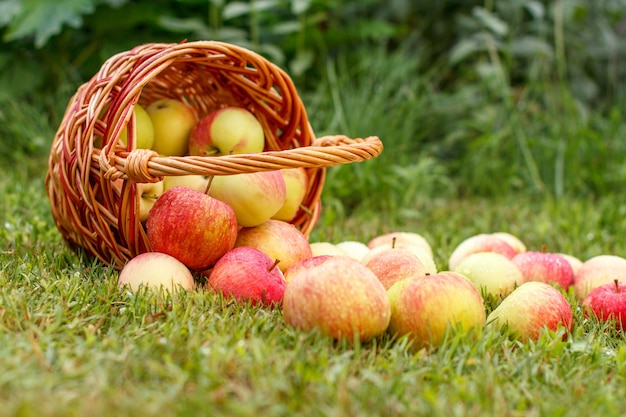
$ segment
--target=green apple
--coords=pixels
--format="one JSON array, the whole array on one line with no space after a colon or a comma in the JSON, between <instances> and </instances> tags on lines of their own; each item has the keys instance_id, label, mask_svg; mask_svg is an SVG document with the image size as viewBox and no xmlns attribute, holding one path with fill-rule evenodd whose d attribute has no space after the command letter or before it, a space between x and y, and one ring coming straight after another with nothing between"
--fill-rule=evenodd
<instances>
[{"instance_id":1,"label":"green apple","mask_svg":"<svg viewBox=\"0 0 626 417\"><path fill-rule=\"evenodd\" d=\"M164 192L173 187L178 186L182 186L204 193L208 190L207 189L210 177L201 175L185 175L181 176L165 176L163 182Z\"/></svg>"},{"instance_id":2,"label":"green apple","mask_svg":"<svg viewBox=\"0 0 626 417\"><path fill-rule=\"evenodd\" d=\"M234 211L240 226L249 227L258 226L272 217L283 205L286 197L285 181L280 171L260 171L251 173L244 173L232 175L216 176L212 179L209 190L209 195L230 205Z\"/></svg>"},{"instance_id":3,"label":"green apple","mask_svg":"<svg viewBox=\"0 0 626 417\"><path fill-rule=\"evenodd\" d=\"M154 141L152 149L162 155L169 156L183 156L187 154L188 150L188 141L192 130L196 124L196 120L193 112L189 106L179 100L173 99L160 99L150 104L146 110L152 122L154 130Z\"/></svg>"},{"instance_id":4,"label":"green apple","mask_svg":"<svg viewBox=\"0 0 626 417\"><path fill-rule=\"evenodd\" d=\"M215 111L204 117L195 125L189 138L188 147L190 155L209 156L262 152L265 145L265 140L263 128L257 118L249 110L239 107L226 107Z\"/></svg>"},{"instance_id":5,"label":"green apple","mask_svg":"<svg viewBox=\"0 0 626 417\"><path fill-rule=\"evenodd\" d=\"M135 133L133 137L135 138L135 148L148 149L152 149L154 142L154 127L151 119L146 110L140 105L135 105L133 110L135 119ZM126 146L128 135L128 126L125 126L121 133L120 139Z\"/></svg>"},{"instance_id":6,"label":"green apple","mask_svg":"<svg viewBox=\"0 0 626 417\"><path fill-rule=\"evenodd\" d=\"M164 181L159 181L154 183L137 183L136 186L137 194L139 197L139 216L141 223L147 220L149 212L152 208L157 200L164 192Z\"/></svg>"},{"instance_id":7,"label":"green apple","mask_svg":"<svg viewBox=\"0 0 626 417\"><path fill-rule=\"evenodd\" d=\"M272 218L278 220L289 221L293 220L299 211L306 194L308 186L308 175L305 169L301 167L293 168L280 170L284 178L286 189L286 196L284 204Z\"/></svg>"},{"instance_id":8,"label":"green apple","mask_svg":"<svg viewBox=\"0 0 626 417\"><path fill-rule=\"evenodd\" d=\"M491 296L498 300L502 299L508 295L518 286L524 282L524 277L521 271L512 260L501 254L494 252L478 252L469 255L460 261L453 271L459 273L469 279L480 290L482 294Z\"/></svg>"}]
</instances>

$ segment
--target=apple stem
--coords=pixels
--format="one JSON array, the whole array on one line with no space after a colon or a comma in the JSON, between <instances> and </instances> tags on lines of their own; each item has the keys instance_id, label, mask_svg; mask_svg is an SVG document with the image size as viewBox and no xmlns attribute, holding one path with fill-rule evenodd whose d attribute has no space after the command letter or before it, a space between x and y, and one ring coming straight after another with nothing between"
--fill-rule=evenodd
<instances>
[{"instance_id":1,"label":"apple stem","mask_svg":"<svg viewBox=\"0 0 626 417\"><path fill-rule=\"evenodd\" d=\"M619 293L620 292L619 285L619 281L618 279L614 279L615 289L616 293Z\"/></svg>"},{"instance_id":2,"label":"apple stem","mask_svg":"<svg viewBox=\"0 0 626 417\"><path fill-rule=\"evenodd\" d=\"M202 156L214 156L219 155L219 149L215 148L205 150L202 154Z\"/></svg>"},{"instance_id":3,"label":"apple stem","mask_svg":"<svg viewBox=\"0 0 626 417\"><path fill-rule=\"evenodd\" d=\"M279 263L280 261L279 259L275 259L275 260L271 266L269 267L268 268L268 272L273 270Z\"/></svg>"},{"instance_id":4,"label":"apple stem","mask_svg":"<svg viewBox=\"0 0 626 417\"><path fill-rule=\"evenodd\" d=\"M397 237L393 236L395 237L392 237L391 246L392 249L396 248L395 247Z\"/></svg>"},{"instance_id":5,"label":"apple stem","mask_svg":"<svg viewBox=\"0 0 626 417\"><path fill-rule=\"evenodd\" d=\"M541 248L541 252L544 253L546 253L547 249L547 245L545 244L543 244Z\"/></svg>"},{"instance_id":6,"label":"apple stem","mask_svg":"<svg viewBox=\"0 0 626 417\"><path fill-rule=\"evenodd\" d=\"M207 194L208 194L213 180L214 178L214 176L209 176L209 177L206 188L204 193Z\"/></svg>"}]
</instances>

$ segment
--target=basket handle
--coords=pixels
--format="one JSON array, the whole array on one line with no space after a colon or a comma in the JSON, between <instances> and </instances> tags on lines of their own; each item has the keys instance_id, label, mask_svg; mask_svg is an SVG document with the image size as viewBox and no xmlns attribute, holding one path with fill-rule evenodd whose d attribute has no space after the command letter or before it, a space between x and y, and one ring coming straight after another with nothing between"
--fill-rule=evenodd
<instances>
[{"instance_id":1,"label":"basket handle","mask_svg":"<svg viewBox=\"0 0 626 417\"><path fill-rule=\"evenodd\" d=\"M209 176L216 175L226 175L300 167L309 168L322 168L354 162L359 162L377 157L383 151L383 145L379 138L374 136L363 138L351 139L343 135L318 137L311 145L280 151L268 151L260 153L238 154L218 156L195 156L163 157L153 150L137 149L130 151L112 152L108 145L101 150L94 149L93 158L97 160L105 178L112 180L121 179L139 183L156 182L162 180L164 176L177 176L197 174Z\"/></svg>"}]
</instances>

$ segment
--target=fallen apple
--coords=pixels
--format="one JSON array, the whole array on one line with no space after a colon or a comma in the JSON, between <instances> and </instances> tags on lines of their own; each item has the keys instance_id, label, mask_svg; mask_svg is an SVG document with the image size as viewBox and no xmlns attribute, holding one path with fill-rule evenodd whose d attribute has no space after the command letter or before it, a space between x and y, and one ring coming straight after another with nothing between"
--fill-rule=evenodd
<instances>
[{"instance_id":1,"label":"fallen apple","mask_svg":"<svg viewBox=\"0 0 626 417\"><path fill-rule=\"evenodd\" d=\"M118 282L118 286L122 288L129 287L131 291L136 292L143 287L152 290L164 290L168 292L173 292L177 290L182 289L190 291L194 288L194 280L192 274L186 266L175 258L169 255L158 252L146 252L136 256L126 263L119 274Z\"/></svg>"},{"instance_id":2,"label":"fallen apple","mask_svg":"<svg viewBox=\"0 0 626 417\"><path fill-rule=\"evenodd\" d=\"M503 239L492 234L481 233L476 235L471 236L460 242L455 248L451 254L448 261L448 267L450 270L454 270L461 260L465 257L473 253L482 252L494 252L499 253L511 259L519 252Z\"/></svg>"},{"instance_id":3,"label":"fallen apple","mask_svg":"<svg viewBox=\"0 0 626 417\"><path fill-rule=\"evenodd\" d=\"M376 236L367 243L368 248L373 248L380 245L396 245L400 246L404 244L410 244L422 247L432 259L433 255L432 247L426 238L417 232L407 232L398 231L394 232L389 232Z\"/></svg>"},{"instance_id":4,"label":"fallen apple","mask_svg":"<svg viewBox=\"0 0 626 417\"><path fill-rule=\"evenodd\" d=\"M525 282L533 281L537 281L556 284L566 291L574 282L574 274L571 266L567 260L558 254L552 253L533 251L520 252L512 258L512 262L519 268L522 273Z\"/></svg>"},{"instance_id":5,"label":"fallen apple","mask_svg":"<svg viewBox=\"0 0 626 417\"><path fill-rule=\"evenodd\" d=\"M377 256L381 252L391 249L403 249L412 252L421 262L424 266L428 274L436 274L438 270L437 266L432 256L430 256L426 249L422 246L409 242L399 242L393 241L389 243L381 243L370 249L370 250L361 260L362 263L367 264L369 260Z\"/></svg>"},{"instance_id":6,"label":"fallen apple","mask_svg":"<svg viewBox=\"0 0 626 417\"><path fill-rule=\"evenodd\" d=\"M508 243L512 247L519 253L521 252L525 252L527 249L526 245L516 236L508 232L495 232L490 234L501 239Z\"/></svg>"},{"instance_id":7,"label":"fallen apple","mask_svg":"<svg viewBox=\"0 0 626 417\"><path fill-rule=\"evenodd\" d=\"M389 248L378 252L374 256L369 257L365 265L368 268L378 277L387 291L393 284L403 279L424 277L428 274L426 267L418 257L412 252L406 249L400 248Z\"/></svg>"},{"instance_id":8,"label":"fallen apple","mask_svg":"<svg viewBox=\"0 0 626 417\"><path fill-rule=\"evenodd\" d=\"M324 255L335 256L349 256L345 250L330 242L324 241L318 242L311 242L310 245L312 252L312 256L320 256Z\"/></svg>"},{"instance_id":9,"label":"fallen apple","mask_svg":"<svg viewBox=\"0 0 626 417\"><path fill-rule=\"evenodd\" d=\"M620 256L603 254L595 256L585 261L579 269L574 278L574 287L578 300L583 301L588 293L595 288L607 284L613 283L616 278L620 282L626 282L626 259Z\"/></svg>"},{"instance_id":10,"label":"fallen apple","mask_svg":"<svg viewBox=\"0 0 626 417\"><path fill-rule=\"evenodd\" d=\"M587 315L592 314L601 322L612 322L617 330L623 331L626 327L626 282L620 282L616 279L613 283L605 284L595 288L588 293L583 301L582 305L585 309Z\"/></svg>"},{"instance_id":11,"label":"fallen apple","mask_svg":"<svg viewBox=\"0 0 626 417\"><path fill-rule=\"evenodd\" d=\"M499 253L493 252L478 252L469 255L462 259L453 271L458 273L469 279L479 290L484 297L491 296L495 300L500 300L507 296L518 286L524 282L524 276L518 267L514 264L512 260Z\"/></svg>"},{"instance_id":12,"label":"fallen apple","mask_svg":"<svg viewBox=\"0 0 626 417\"><path fill-rule=\"evenodd\" d=\"M231 207L227 204L200 192L184 187L174 187L165 192L159 197L149 213L146 225L147 236L153 251L166 253L176 258L194 271L203 271L214 265L224 254L233 248L236 240L238 229L235 215Z\"/></svg>"},{"instance_id":13,"label":"fallen apple","mask_svg":"<svg viewBox=\"0 0 626 417\"><path fill-rule=\"evenodd\" d=\"M356 260L360 261L369 253L370 249L366 244L359 241L348 240L333 244L338 248L344 251L346 255Z\"/></svg>"}]
</instances>

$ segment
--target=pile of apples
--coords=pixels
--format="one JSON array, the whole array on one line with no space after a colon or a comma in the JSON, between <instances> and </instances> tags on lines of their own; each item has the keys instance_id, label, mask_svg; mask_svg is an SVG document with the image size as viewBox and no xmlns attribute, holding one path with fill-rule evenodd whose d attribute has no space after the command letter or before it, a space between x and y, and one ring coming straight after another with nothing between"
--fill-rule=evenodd
<instances>
[{"instance_id":1,"label":"pile of apples","mask_svg":"<svg viewBox=\"0 0 626 417\"><path fill-rule=\"evenodd\" d=\"M472 335L487 326L494 326L523 341L536 340L544 330L562 331L564 336L572 329L574 317L567 295L572 294L588 314L602 321L614 321L619 329L626 316L626 259L613 255L600 255L583 261L569 254L529 251L520 239L508 232L483 233L468 237L457 245L448 258L447 269L438 268L429 242L417 232L392 232L376 236L367 242L312 242L290 222L298 213L309 183L305 169L295 169L211 177L196 176L166 177L147 199L145 191L155 184L141 184L140 212L152 250L130 260L119 273L118 286L136 291L142 288L171 291L203 288L240 302L267 308L281 308L286 325L305 331L317 330L335 339L368 341L387 332L396 337L406 336L414 348L435 347L442 344L450 331L462 331ZM155 102L146 108L135 106L135 146L153 149L163 155L216 155L263 152L265 141L262 126L252 113L243 108L229 107L217 110L197 121L183 102L167 99ZM494 304L487 315L486 297ZM122 132L121 141L127 141L126 132Z\"/></svg>"}]
</instances>

